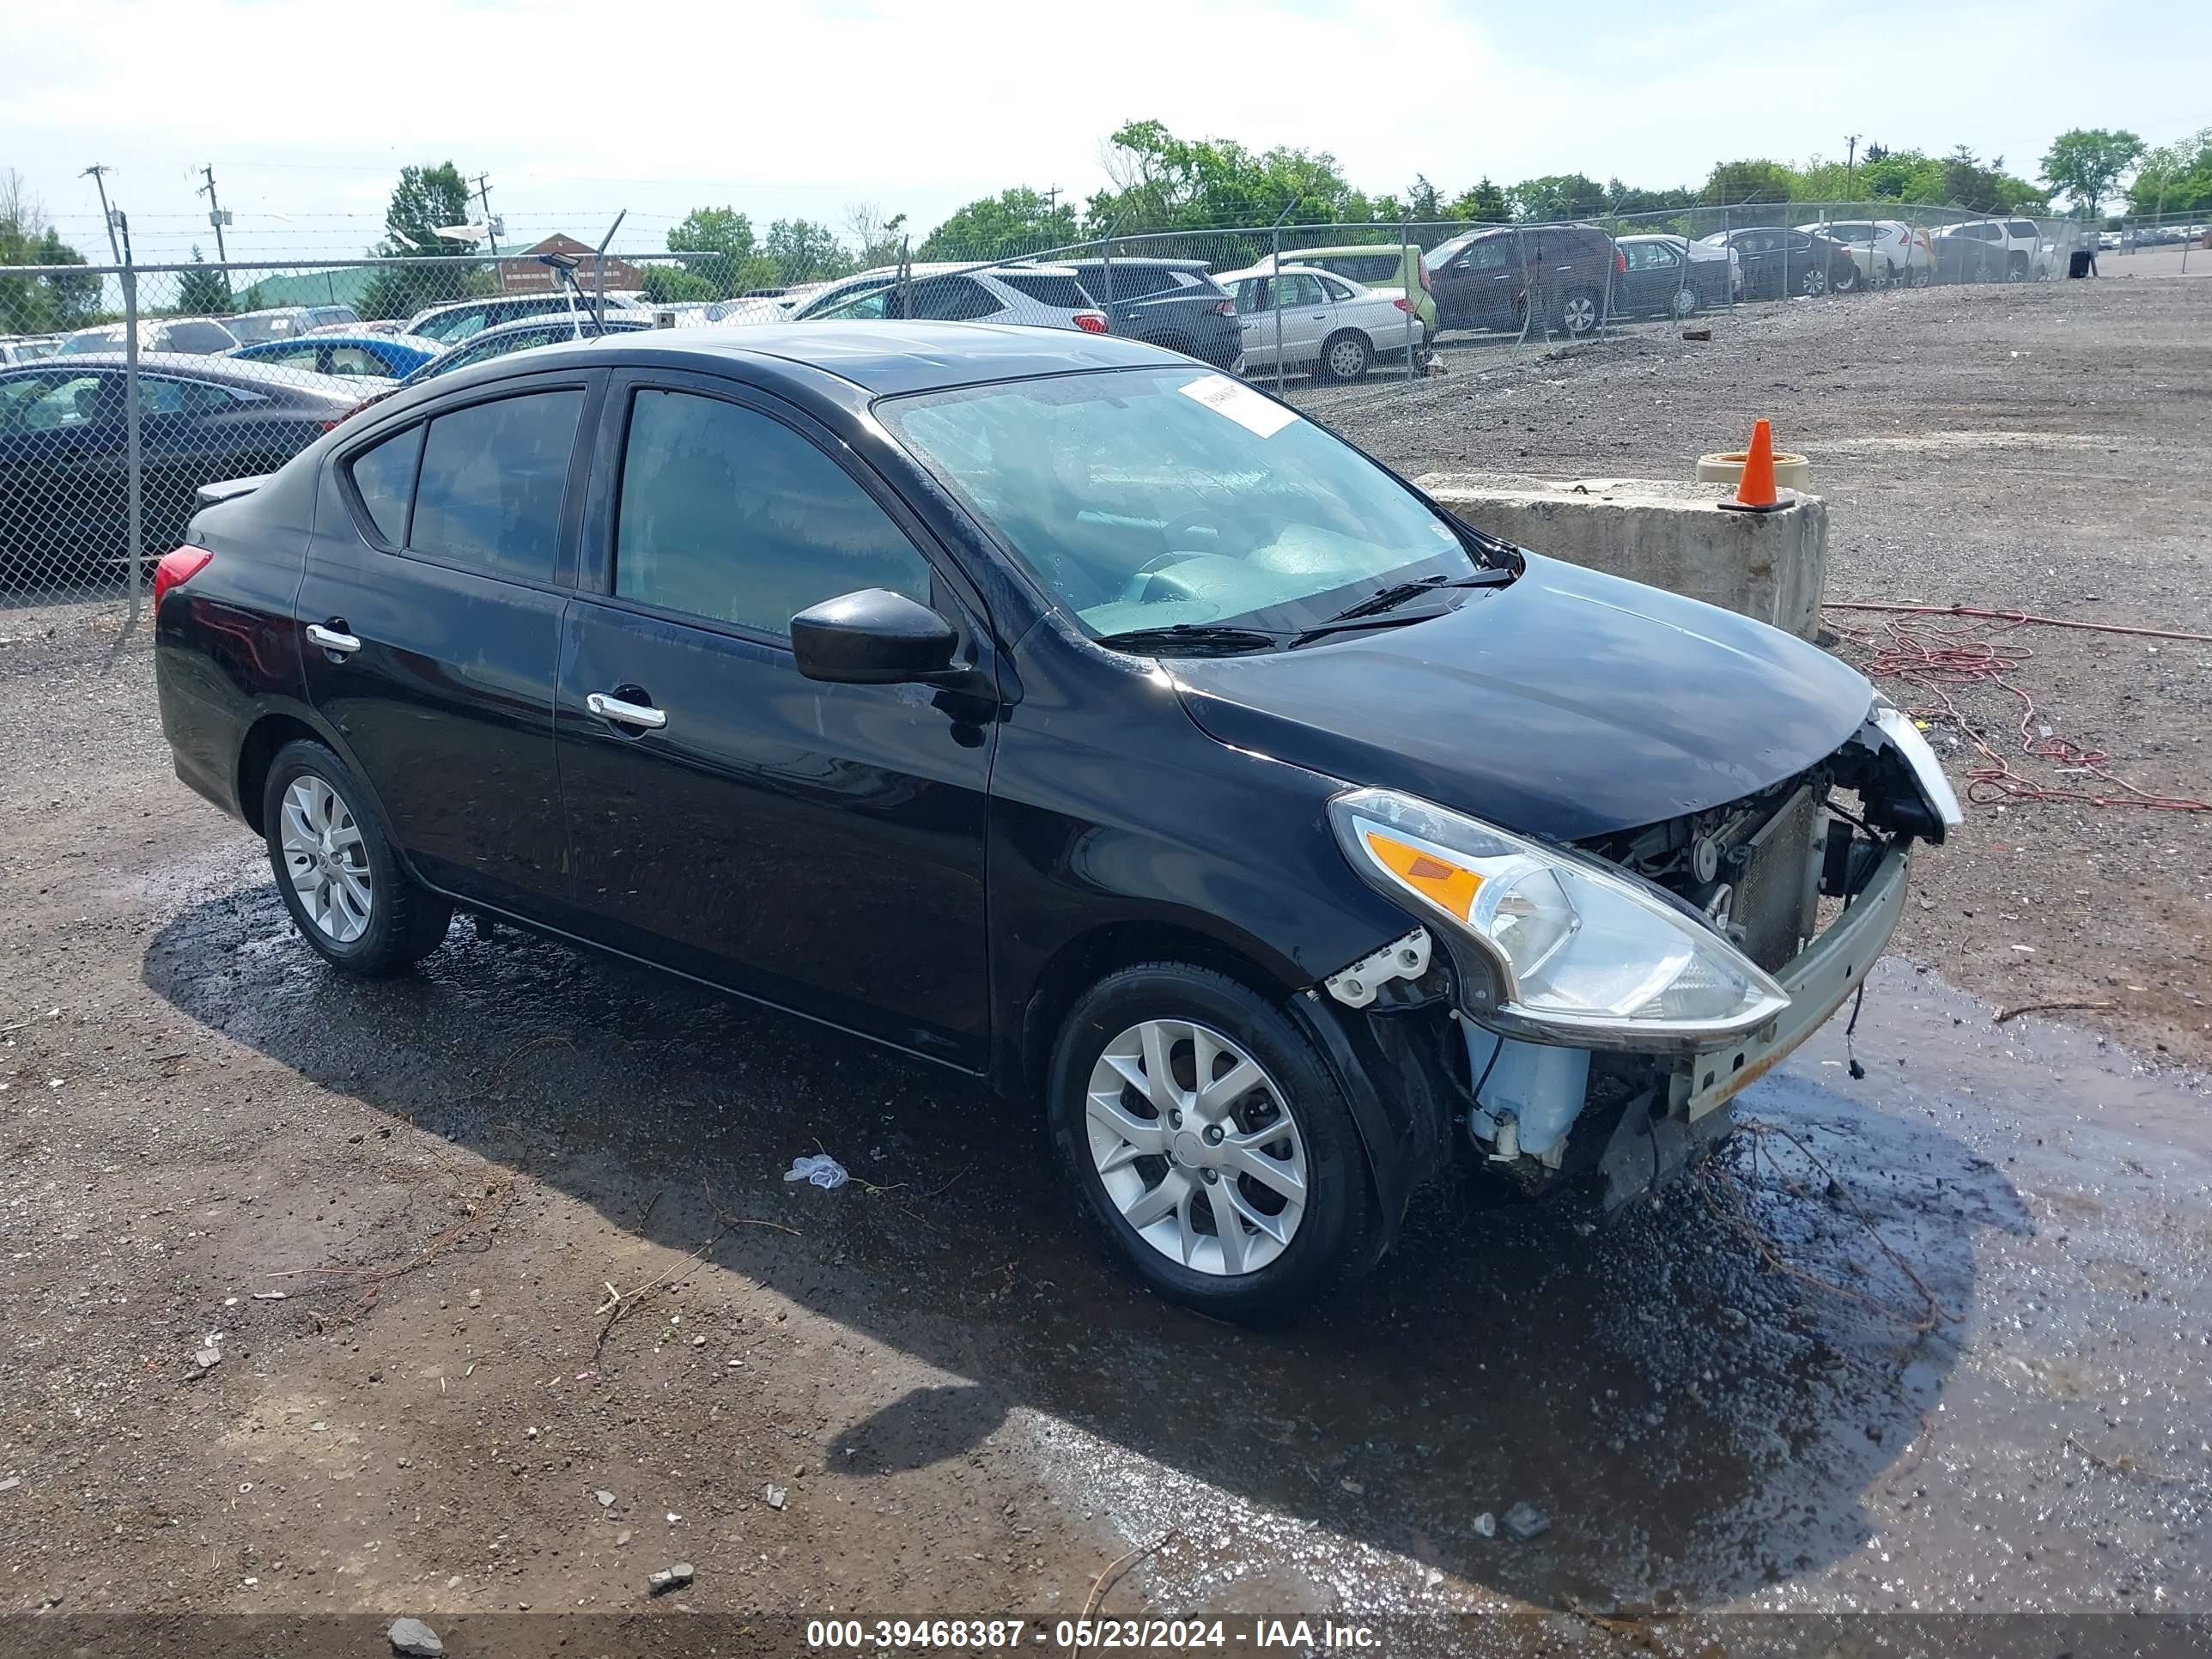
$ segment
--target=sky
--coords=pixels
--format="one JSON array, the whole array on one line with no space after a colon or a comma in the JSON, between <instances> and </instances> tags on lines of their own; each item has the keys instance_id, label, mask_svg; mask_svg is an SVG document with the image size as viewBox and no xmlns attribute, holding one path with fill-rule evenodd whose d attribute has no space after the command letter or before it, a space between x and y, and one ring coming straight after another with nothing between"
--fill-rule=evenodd
<instances>
[{"instance_id":1,"label":"sky","mask_svg":"<svg viewBox=\"0 0 2212 1659\"><path fill-rule=\"evenodd\" d=\"M632 12L603 0L382 0L372 9L266 0L18 0L0 9L0 170L16 169L52 220L89 257L106 242L88 163L103 162L141 264L215 252L199 169L213 165L234 260L358 257L374 239L400 166L449 160L488 177L511 239L564 230L593 242L627 209L618 250L660 248L670 224L698 204L842 224L851 204L872 201L922 232L961 204L1018 183L1084 196L1103 185L1104 137L1125 120L1153 116L1178 134L1328 150L1370 192L1399 191L1422 173L1443 190L1572 171L1650 187L1699 183L1719 159L1841 157L1848 137L1941 152L1963 142L2030 176L2051 136L2070 126L2125 126L2159 143L2212 125L2212 6L2180 0L2013 0L2003 5L1880 0L1474 5L1437 0L1179 0L1163 7L780 0L765 6L657 0Z\"/></svg>"}]
</instances>

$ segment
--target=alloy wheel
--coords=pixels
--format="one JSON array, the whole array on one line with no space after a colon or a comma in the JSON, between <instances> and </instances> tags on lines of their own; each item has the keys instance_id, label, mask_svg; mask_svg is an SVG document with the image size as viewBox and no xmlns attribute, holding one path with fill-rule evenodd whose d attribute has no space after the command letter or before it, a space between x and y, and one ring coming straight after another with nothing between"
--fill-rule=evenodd
<instances>
[{"instance_id":1,"label":"alloy wheel","mask_svg":"<svg viewBox=\"0 0 2212 1659\"><path fill-rule=\"evenodd\" d=\"M1818 297L1826 294L1828 284L1826 272L1817 266L1807 269L1802 278L1802 292L1808 297Z\"/></svg>"},{"instance_id":2,"label":"alloy wheel","mask_svg":"<svg viewBox=\"0 0 2212 1659\"><path fill-rule=\"evenodd\" d=\"M1565 331L1572 336L1589 332L1596 325L1598 313L1597 302L1586 295L1577 295L1566 301L1562 310L1562 321Z\"/></svg>"},{"instance_id":3,"label":"alloy wheel","mask_svg":"<svg viewBox=\"0 0 2212 1659\"><path fill-rule=\"evenodd\" d=\"M1108 1198L1138 1235L1163 1255L1193 1271L1225 1278L1256 1273L1275 1261L1291 1243L1306 1207L1310 1166L1304 1137L1286 1097L1263 1067L1235 1042L1212 1029L1185 1019L1151 1019L1129 1027L1107 1045L1092 1068L1086 1092L1086 1135L1093 1164Z\"/></svg>"},{"instance_id":4,"label":"alloy wheel","mask_svg":"<svg viewBox=\"0 0 2212 1659\"><path fill-rule=\"evenodd\" d=\"M328 939L338 944L353 944L367 932L374 909L373 878L364 842L351 808L324 779L308 772L295 779L283 795L280 842L289 878L308 919Z\"/></svg>"}]
</instances>

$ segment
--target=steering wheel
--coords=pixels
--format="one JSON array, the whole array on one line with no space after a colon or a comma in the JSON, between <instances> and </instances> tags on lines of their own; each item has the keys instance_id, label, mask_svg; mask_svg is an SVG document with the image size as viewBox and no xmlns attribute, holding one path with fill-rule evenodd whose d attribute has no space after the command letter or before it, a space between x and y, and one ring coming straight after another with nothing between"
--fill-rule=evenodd
<instances>
[{"instance_id":1,"label":"steering wheel","mask_svg":"<svg viewBox=\"0 0 2212 1659\"><path fill-rule=\"evenodd\" d=\"M1152 574L1200 555L1197 550L1171 547L1149 559L1130 576L1118 597L1122 602L1141 602L1146 599ZM1188 531L1201 524L1211 526L1218 535L1221 527L1212 510L1202 507L1182 513L1162 528L1162 538L1170 543ZM1163 598L1182 596L1163 594Z\"/></svg>"}]
</instances>

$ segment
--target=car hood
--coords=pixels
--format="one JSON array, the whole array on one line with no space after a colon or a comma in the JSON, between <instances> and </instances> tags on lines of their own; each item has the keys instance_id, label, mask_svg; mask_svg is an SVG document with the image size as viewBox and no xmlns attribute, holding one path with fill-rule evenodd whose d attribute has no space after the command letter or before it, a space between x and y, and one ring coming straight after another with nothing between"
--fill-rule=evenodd
<instances>
[{"instance_id":1,"label":"car hood","mask_svg":"<svg viewBox=\"0 0 2212 1659\"><path fill-rule=\"evenodd\" d=\"M1400 788L1528 835L1571 841L1644 825L1727 803L1783 781L1838 750L1864 722L1873 694L1868 681L1844 663L1778 629L1659 590L1531 555L1524 575L1506 588L1473 591L1452 613L1404 627L1342 635L1299 649L1262 654L1165 661L1192 719L1214 738L1358 785Z\"/></svg>"}]
</instances>

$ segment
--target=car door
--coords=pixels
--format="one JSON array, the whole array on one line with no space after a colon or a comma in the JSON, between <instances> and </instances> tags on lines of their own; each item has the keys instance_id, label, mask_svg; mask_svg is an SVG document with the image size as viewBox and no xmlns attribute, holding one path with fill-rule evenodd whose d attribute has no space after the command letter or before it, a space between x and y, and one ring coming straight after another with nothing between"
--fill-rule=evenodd
<instances>
[{"instance_id":1,"label":"car door","mask_svg":"<svg viewBox=\"0 0 2212 1659\"><path fill-rule=\"evenodd\" d=\"M1468 321L1474 326L1494 328L1517 327L1521 300L1529 273L1522 257L1522 234L1516 233L1478 238L1451 264L1460 279L1460 301Z\"/></svg>"},{"instance_id":2,"label":"car door","mask_svg":"<svg viewBox=\"0 0 2212 1659\"><path fill-rule=\"evenodd\" d=\"M553 691L586 451L580 441L602 375L587 372L501 380L337 453L328 468L295 614L307 635L301 648L308 699L336 731L381 805L392 836L425 879L450 893L562 925L570 884L554 749Z\"/></svg>"},{"instance_id":3,"label":"car door","mask_svg":"<svg viewBox=\"0 0 2212 1659\"><path fill-rule=\"evenodd\" d=\"M1274 298L1280 309L1282 349L1286 367L1310 362L1317 357L1322 342L1334 323L1335 307L1324 292L1319 279L1310 272L1287 272L1274 279ZM1271 331L1274 322L1271 316L1267 322Z\"/></svg>"},{"instance_id":4,"label":"car door","mask_svg":"<svg viewBox=\"0 0 2212 1659\"><path fill-rule=\"evenodd\" d=\"M833 435L772 398L709 376L645 373L615 381L596 453L585 570L562 640L556 727L579 902L590 935L610 946L956 1063L980 1064L987 1027L983 865L994 703L921 685L827 685L801 677L788 642L789 617L820 600L872 586L902 592L953 619L981 670L993 670L975 599L902 505Z\"/></svg>"},{"instance_id":5,"label":"car door","mask_svg":"<svg viewBox=\"0 0 2212 1659\"><path fill-rule=\"evenodd\" d=\"M1662 243L1635 241L1625 243L1622 249L1626 269L1619 276L1613 307L1618 311L1638 315L1665 311L1679 283L1674 280L1676 268L1671 248Z\"/></svg>"}]
</instances>

